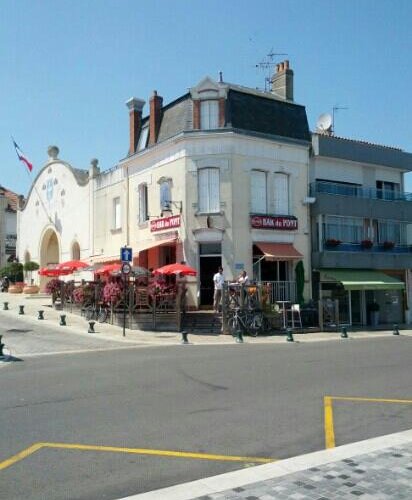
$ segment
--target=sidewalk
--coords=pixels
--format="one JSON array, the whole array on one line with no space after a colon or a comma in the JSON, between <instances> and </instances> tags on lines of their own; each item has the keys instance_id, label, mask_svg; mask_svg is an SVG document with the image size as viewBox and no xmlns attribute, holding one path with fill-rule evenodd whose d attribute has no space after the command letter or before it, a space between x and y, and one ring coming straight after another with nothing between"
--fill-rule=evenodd
<instances>
[{"instance_id":1,"label":"sidewalk","mask_svg":"<svg viewBox=\"0 0 412 500\"><path fill-rule=\"evenodd\" d=\"M350 499L360 498L365 500L394 499L399 500L412 498L412 430L371 439L280 461L228 473L125 498L122 500L221 500L225 499L272 500L298 500L302 499L321 500Z\"/></svg>"},{"instance_id":2,"label":"sidewalk","mask_svg":"<svg viewBox=\"0 0 412 500\"><path fill-rule=\"evenodd\" d=\"M51 305L51 298L46 296L0 293L0 318L5 315L9 318L14 316L19 319L27 322L39 324L38 312L41 308L45 311L43 325L59 326L60 315L65 313L67 325L64 329L76 334L88 336L93 335L97 338L135 345L150 346L176 345L181 343L182 337L181 333L168 331L146 331L126 329L126 337L121 336L123 332L121 327L104 323L95 323L95 334L88 333L88 323L85 318L71 312L55 310ZM326 341L346 341L393 336L393 330L369 331L360 331L352 332L348 330L349 339L341 339L340 332L318 332L302 334L294 333L294 343L300 343ZM187 331L190 344L199 345L230 345L236 343L236 339L229 335L203 334L197 334ZM263 344L286 343L286 335L271 335L269 336L260 336L256 338L245 336L244 343L251 344ZM412 336L412 329L400 331L402 336ZM24 305L25 315L19 315L19 305ZM6 300L9 304L9 311L3 311L3 304ZM292 341L287 343L293 345Z\"/></svg>"}]
</instances>

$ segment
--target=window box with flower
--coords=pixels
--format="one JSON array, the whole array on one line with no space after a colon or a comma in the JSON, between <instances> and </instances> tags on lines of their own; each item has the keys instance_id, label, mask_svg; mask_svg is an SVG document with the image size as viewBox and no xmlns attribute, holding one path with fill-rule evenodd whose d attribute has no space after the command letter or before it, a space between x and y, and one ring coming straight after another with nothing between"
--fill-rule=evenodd
<instances>
[{"instance_id":1,"label":"window box with flower","mask_svg":"<svg viewBox=\"0 0 412 500\"><path fill-rule=\"evenodd\" d=\"M341 240L332 238L328 238L330 239L326 239L325 243L326 247L333 248L338 246L341 244Z\"/></svg>"},{"instance_id":2,"label":"window box with flower","mask_svg":"<svg viewBox=\"0 0 412 500\"><path fill-rule=\"evenodd\" d=\"M393 241L390 241L388 240L383 242L383 246L384 250L390 250L394 248L395 244Z\"/></svg>"},{"instance_id":3,"label":"window box with flower","mask_svg":"<svg viewBox=\"0 0 412 500\"><path fill-rule=\"evenodd\" d=\"M368 239L366 239L361 241L361 247L364 249L368 249L372 248L373 244L373 241Z\"/></svg>"}]
</instances>

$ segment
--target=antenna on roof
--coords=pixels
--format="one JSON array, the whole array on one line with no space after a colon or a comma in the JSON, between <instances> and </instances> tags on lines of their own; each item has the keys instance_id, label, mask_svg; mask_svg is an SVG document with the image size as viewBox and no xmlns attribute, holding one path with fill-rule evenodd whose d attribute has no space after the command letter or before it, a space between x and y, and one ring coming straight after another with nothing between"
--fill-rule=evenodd
<instances>
[{"instance_id":1,"label":"antenna on roof","mask_svg":"<svg viewBox=\"0 0 412 500\"><path fill-rule=\"evenodd\" d=\"M332 127L331 129L332 133L335 133L335 114L340 110L345 110L350 109L346 106L341 106L337 104L332 108Z\"/></svg>"},{"instance_id":2,"label":"antenna on roof","mask_svg":"<svg viewBox=\"0 0 412 500\"><path fill-rule=\"evenodd\" d=\"M275 57L280 56L285 56L289 54L285 53L275 53L273 47L272 48L264 60L256 64L255 67L262 70L267 70L268 74L265 78L265 86L264 90L266 91L270 90L271 77L273 73L274 68L276 65Z\"/></svg>"}]
</instances>

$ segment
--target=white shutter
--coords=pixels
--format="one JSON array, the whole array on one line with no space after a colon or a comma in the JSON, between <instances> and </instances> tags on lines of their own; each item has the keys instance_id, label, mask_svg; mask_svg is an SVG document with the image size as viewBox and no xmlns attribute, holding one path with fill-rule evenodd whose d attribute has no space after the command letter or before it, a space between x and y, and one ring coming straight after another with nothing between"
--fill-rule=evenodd
<instances>
[{"instance_id":1,"label":"white shutter","mask_svg":"<svg viewBox=\"0 0 412 500\"><path fill-rule=\"evenodd\" d=\"M139 197L139 215L138 217L139 223L144 223L147 219L147 187L145 184L141 184L138 189Z\"/></svg>"},{"instance_id":2,"label":"white shutter","mask_svg":"<svg viewBox=\"0 0 412 500\"><path fill-rule=\"evenodd\" d=\"M214 100L201 101L200 112L201 116L200 119L201 129L206 130L218 128L218 101Z\"/></svg>"},{"instance_id":3,"label":"white shutter","mask_svg":"<svg viewBox=\"0 0 412 500\"><path fill-rule=\"evenodd\" d=\"M280 215L289 215L289 182L288 175L280 173L275 173L274 180L274 204L275 214Z\"/></svg>"},{"instance_id":4,"label":"white shutter","mask_svg":"<svg viewBox=\"0 0 412 500\"><path fill-rule=\"evenodd\" d=\"M121 211L120 198L118 197L113 200L114 216L114 221L113 228L116 229L120 229L121 227Z\"/></svg>"},{"instance_id":5,"label":"white shutter","mask_svg":"<svg viewBox=\"0 0 412 500\"><path fill-rule=\"evenodd\" d=\"M209 173L209 212L215 212L215 213L220 211L220 196L219 169L215 168L208 169Z\"/></svg>"},{"instance_id":6,"label":"white shutter","mask_svg":"<svg viewBox=\"0 0 412 500\"><path fill-rule=\"evenodd\" d=\"M208 169L201 169L198 173L198 194L199 200L198 198L199 210L201 212L208 212Z\"/></svg>"},{"instance_id":7,"label":"white shutter","mask_svg":"<svg viewBox=\"0 0 412 500\"><path fill-rule=\"evenodd\" d=\"M259 171L251 171L251 213L258 213L267 214L267 198L266 177L266 173Z\"/></svg>"}]
</instances>

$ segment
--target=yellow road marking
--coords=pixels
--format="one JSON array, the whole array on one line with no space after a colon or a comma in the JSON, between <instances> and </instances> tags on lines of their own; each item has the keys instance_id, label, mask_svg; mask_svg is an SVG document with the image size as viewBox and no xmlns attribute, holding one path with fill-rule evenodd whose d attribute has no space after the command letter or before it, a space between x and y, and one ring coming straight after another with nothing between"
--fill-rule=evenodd
<instances>
[{"instance_id":1,"label":"yellow road marking","mask_svg":"<svg viewBox=\"0 0 412 500\"><path fill-rule=\"evenodd\" d=\"M324 417L325 439L325 445L326 449L333 448L335 447L335 439L334 430L333 413L332 398L328 396L324 396Z\"/></svg>"},{"instance_id":2,"label":"yellow road marking","mask_svg":"<svg viewBox=\"0 0 412 500\"><path fill-rule=\"evenodd\" d=\"M412 400L400 399L371 398L361 397L350 397L328 396L324 396L324 418L325 440L325 445L326 449L335 447L335 439L333 415L333 400L340 401L367 402L381 403L404 404L412 404Z\"/></svg>"},{"instance_id":3,"label":"yellow road marking","mask_svg":"<svg viewBox=\"0 0 412 500\"><path fill-rule=\"evenodd\" d=\"M69 449L81 451L95 451L108 452L125 453L166 457L197 459L223 461L257 463L267 463L277 461L273 458L258 457L236 456L201 453L167 450L162 450L138 448L132 448L92 445L62 443L41 442L35 444L0 463L0 471L20 461L37 451L43 448L65 449Z\"/></svg>"},{"instance_id":4,"label":"yellow road marking","mask_svg":"<svg viewBox=\"0 0 412 500\"><path fill-rule=\"evenodd\" d=\"M34 453L43 447L43 443L36 443L6 460L2 462L0 462L0 470L6 469L8 467L25 458Z\"/></svg>"}]
</instances>

